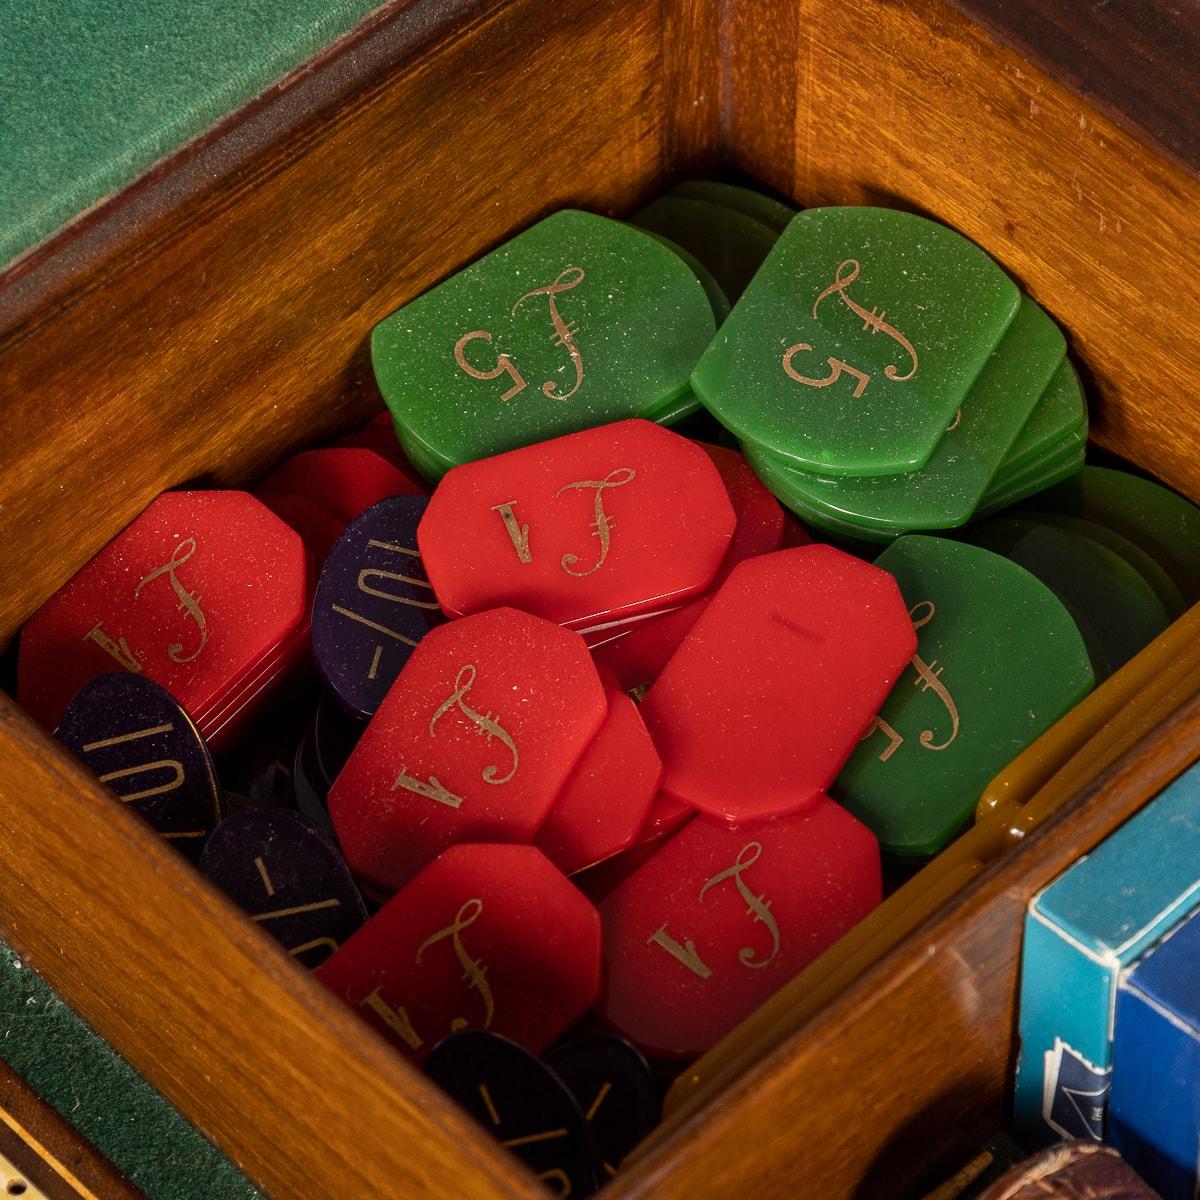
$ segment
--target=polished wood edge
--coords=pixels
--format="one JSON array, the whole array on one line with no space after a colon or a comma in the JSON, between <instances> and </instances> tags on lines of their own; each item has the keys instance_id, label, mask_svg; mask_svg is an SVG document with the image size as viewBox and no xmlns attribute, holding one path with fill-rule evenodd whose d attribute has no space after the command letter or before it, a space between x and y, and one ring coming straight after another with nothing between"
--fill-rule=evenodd
<instances>
[{"instance_id":1,"label":"polished wood edge","mask_svg":"<svg viewBox=\"0 0 1200 1200\"><path fill-rule=\"evenodd\" d=\"M145 1200L144 1193L137 1188L77 1130L4 1062L0 1059L0 1152L51 1200Z\"/></svg>"},{"instance_id":2,"label":"polished wood edge","mask_svg":"<svg viewBox=\"0 0 1200 1200\"><path fill-rule=\"evenodd\" d=\"M302 969L0 693L0 732L6 748L5 770L0 777L0 932L53 989L267 1192L275 1197L416 1196L533 1199L544 1194L532 1175Z\"/></svg>"},{"instance_id":3,"label":"polished wood edge","mask_svg":"<svg viewBox=\"0 0 1200 1200\"><path fill-rule=\"evenodd\" d=\"M1200 667L1200 604L1195 604L1146 647L1090 692L1086 697L1017 756L988 783L981 794L976 811L976 821L984 821L1002 805L1015 813L1099 733L1116 730L1120 733L1136 718L1135 711L1178 685Z\"/></svg>"},{"instance_id":4,"label":"polished wood edge","mask_svg":"<svg viewBox=\"0 0 1200 1200\"><path fill-rule=\"evenodd\" d=\"M757 1198L794 1197L795 1178L805 1178L810 1193L827 1199L901 1194L965 1154L1002 1121L1002 1100L1015 1058L1015 1005L1024 912L1030 898L1127 819L1200 758L1200 696L1195 696L1007 855L992 864L937 913L931 916L767 1057L731 1075L723 1094L696 1112L614 1185L621 1200L691 1196L706 1178L712 1200L743 1195L744 1179L719 1167L756 1130ZM872 1104L873 1121L848 1129L844 1109L834 1110L827 1102L846 1086L878 1088L881 1097L901 1086L930 1098L911 1125L889 1124L894 1106ZM989 1012L988 1028L977 1029L972 1012ZM946 995L959 997L964 1008L946 1012ZM848 1147L860 1166L843 1172ZM996 1013L1011 1035L996 1039ZM783 1112L796 1113L795 1121L781 1121ZM959 1074L975 1082L964 1090Z\"/></svg>"},{"instance_id":5,"label":"polished wood edge","mask_svg":"<svg viewBox=\"0 0 1200 1200\"><path fill-rule=\"evenodd\" d=\"M50 237L0 269L0 353L153 254L197 220L212 220L243 191L286 164L299 147L314 137L349 104L411 66L420 55L432 53L506 7L513 0L390 0L329 46L307 60L261 94L143 172L127 186L81 214Z\"/></svg>"},{"instance_id":6,"label":"polished wood edge","mask_svg":"<svg viewBox=\"0 0 1200 1200\"><path fill-rule=\"evenodd\" d=\"M1150 147L1175 159L1185 169L1200 176L1200 6L1175 0L1105 0L1101 3L1078 3L1071 0L950 0L959 10L1089 102Z\"/></svg>"}]
</instances>

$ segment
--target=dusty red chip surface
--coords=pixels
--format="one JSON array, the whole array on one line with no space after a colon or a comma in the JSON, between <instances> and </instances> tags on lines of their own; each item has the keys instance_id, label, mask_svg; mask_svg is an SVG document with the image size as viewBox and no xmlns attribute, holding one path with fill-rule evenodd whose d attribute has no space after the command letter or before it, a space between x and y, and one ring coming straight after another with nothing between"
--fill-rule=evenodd
<instances>
[{"instance_id":1,"label":"dusty red chip surface","mask_svg":"<svg viewBox=\"0 0 1200 1200\"><path fill-rule=\"evenodd\" d=\"M306 565L304 546L296 533L249 493L230 490L169 492L162 495L51 598L24 627L19 648L18 699L42 724L53 728L77 688L95 676L121 668L145 675L169 690L207 738L216 720L241 707L250 684L287 668L298 651L294 635L305 619Z\"/></svg>"},{"instance_id":2,"label":"dusty red chip surface","mask_svg":"<svg viewBox=\"0 0 1200 1200\"><path fill-rule=\"evenodd\" d=\"M700 446L644 419L598 427L460 466L448 472L435 491L419 531L419 548L440 603L452 617L509 604L576 628L670 606L707 588L727 551L735 524L734 512L719 474Z\"/></svg>"},{"instance_id":3,"label":"dusty red chip surface","mask_svg":"<svg viewBox=\"0 0 1200 1200\"><path fill-rule=\"evenodd\" d=\"M690 805L675 799L660 792L653 802L634 845L640 845L659 840L675 832L696 815L696 810Z\"/></svg>"},{"instance_id":4,"label":"dusty red chip surface","mask_svg":"<svg viewBox=\"0 0 1200 1200\"><path fill-rule=\"evenodd\" d=\"M533 846L474 844L452 847L414 878L316 971L321 981L377 1030L420 1059L445 1036L466 1028L486 1029L507 1037L537 1053L587 1011L599 992L601 964L601 929L596 908Z\"/></svg>"},{"instance_id":5,"label":"dusty red chip surface","mask_svg":"<svg viewBox=\"0 0 1200 1200\"><path fill-rule=\"evenodd\" d=\"M469 841L532 842L581 754L600 728L608 708L600 680L579 635L530 614L504 607L430 629L413 651L330 791L328 805L340 844L353 871L382 889L398 889L449 845Z\"/></svg>"},{"instance_id":6,"label":"dusty red chip surface","mask_svg":"<svg viewBox=\"0 0 1200 1200\"><path fill-rule=\"evenodd\" d=\"M737 564L746 559L776 550L780 547L785 527L785 513L779 502L753 472L742 453L726 447L704 443L697 443L709 457L720 474L736 516L737 524L733 537L717 575L716 582L720 583Z\"/></svg>"},{"instance_id":7,"label":"dusty red chip surface","mask_svg":"<svg viewBox=\"0 0 1200 1200\"><path fill-rule=\"evenodd\" d=\"M916 649L916 636L894 577L831 546L809 545L762 556L740 563L714 596L644 699L641 712L664 762L664 793L733 822L797 810L826 790Z\"/></svg>"},{"instance_id":8,"label":"dusty red chip surface","mask_svg":"<svg viewBox=\"0 0 1200 1200\"><path fill-rule=\"evenodd\" d=\"M777 499L757 478L740 452L720 446L698 443L713 462L725 485L736 516L736 529L710 590L714 590L741 561L780 549L784 531L784 512ZM596 661L612 670L626 689L653 682L702 613L709 597L707 592L676 610L640 623L587 636Z\"/></svg>"},{"instance_id":9,"label":"dusty red chip surface","mask_svg":"<svg viewBox=\"0 0 1200 1200\"><path fill-rule=\"evenodd\" d=\"M334 545L346 528L347 522L312 500L304 496L282 493L277 495L269 494L260 497L263 503L300 535L306 549L308 561L308 593L310 605L322 567Z\"/></svg>"},{"instance_id":10,"label":"dusty red chip surface","mask_svg":"<svg viewBox=\"0 0 1200 1200\"><path fill-rule=\"evenodd\" d=\"M317 503L345 522L351 521L378 501L397 495L419 493L421 487L375 450L362 447L333 447L302 452L287 460L260 484L256 491L261 497L287 495L303 496Z\"/></svg>"},{"instance_id":11,"label":"dusty red chip surface","mask_svg":"<svg viewBox=\"0 0 1200 1200\"><path fill-rule=\"evenodd\" d=\"M598 1012L612 1026L648 1053L661 1056L689 1056L704 1052L879 903L882 895L878 844L870 831L832 800L823 795L802 813L731 827L707 817L695 818L599 904L604 930L606 977Z\"/></svg>"},{"instance_id":12,"label":"dusty red chip surface","mask_svg":"<svg viewBox=\"0 0 1200 1200\"><path fill-rule=\"evenodd\" d=\"M633 700L619 690L607 690L608 711L603 725L581 756L540 831L537 844L563 872L570 875L600 862L631 846L644 825L662 775L661 762Z\"/></svg>"}]
</instances>

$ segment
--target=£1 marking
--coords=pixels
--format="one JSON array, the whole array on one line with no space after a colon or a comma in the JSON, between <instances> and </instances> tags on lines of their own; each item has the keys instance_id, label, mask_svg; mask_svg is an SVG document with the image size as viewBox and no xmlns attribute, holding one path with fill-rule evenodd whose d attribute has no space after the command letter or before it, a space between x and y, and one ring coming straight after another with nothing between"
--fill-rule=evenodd
<instances>
[{"instance_id":1,"label":"\u00a31 marking","mask_svg":"<svg viewBox=\"0 0 1200 1200\"><path fill-rule=\"evenodd\" d=\"M171 661L181 664L190 663L198 657L207 642L208 634L205 616L199 605L199 598L187 590L180 581L176 573L178 569L188 562L197 549L197 540L193 537L180 542L167 562L153 570L140 580L134 590L134 599L138 597L145 585L164 575L168 576L172 587L179 601L179 611L185 611L195 622L199 631L200 639L194 651L189 655L182 655L183 643L172 643L168 648L168 656Z\"/></svg>"},{"instance_id":2,"label":"\u00a31 marking","mask_svg":"<svg viewBox=\"0 0 1200 1200\"><path fill-rule=\"evenodd\" d=\"M490 1027L494 1013L494 1002L492 993L486 978L486 966L469 955L460 938L460 934L472 925L483 912L484 904L479 898L465 901L456 914L452 924L428 937L418 949L414 962L419 965L425 951L442 940L449 938L455 954L464 971L463 979L479 995L485 1009L482 1025L476 1027L486 1029ZM455 1032L468 1027L470 1023L465 1018L457 1017L450 1022L450 1031Z\"/></svg>"},{"instance_id":3,"label":"\u00a31 marking","mask_svg":"<svg viewBox=\"0 0 1200 1200\"><path fill-rule=\"evenodd\" d=\"M739 893L748 906L747 912L756 922L763 923L771 937L772 945L770 952L765 958L756 958L755 949L749 945L739 950L738 959L743 966L757 969L765 967L776 957L780 948L780 932L765 895L755 896L742 879L742 873L758 861L762 853L761 843L751 842L742 847L733 865L710 878L701 889L699 898L702 903L709 889L728 879L733 879Z\"/></svg>"},{"instance_id":4,"label":"\u00a31 marking","mask_svg":"<svg viewBox=\"0 0 1200 1200\"><path fill-rule=\"evenodd\" d=\"M142 667L137 657L131 650L125 638L121 637L114 639L103 630L102 622L98 622L83 638L84 642L92 640L126 670L135 673L141 673Z\"/></svg>"},{"instance_id":5,"label":"\u00a31 marking","mask_svg":"<svg viewBox=\"0 0 1200 1200\"><path fill-rule=\"evenodd\" d=\"M781 942L779 929L765 896L757 896L746 886L741 874L757 862L762 853L761 843L751 842L742 847L733 865L710 878L702 887L698 898L702 903L709 889L732 877L739 893L748 906L748 915L767 928L772 944L767 957L758 957L753 946L745 946L739 951L738 960L741 965L753 969L765 968L778 954ZM713 969L702 959L692 939L685 939L682 943L668 933L665 922L647 940L647 944L656 945L668 953L700 979L707 980L713 976Z\"/></svg>"},{"instance_id":6,"label":"\u00a31 marking","mask_svg":"<svg viewBox=\"0 0 1200 1200\"><path fill-rule=\"evenodd\" d=\"M485 782L496 785L507 783L516 773L519 761L518 749L513 739L499 722L496 714L480 713L469 705L465 698L475 683L478 669L472 664L465 664L457 673L452 694L437 708L429 723L428 729L430 738L436 737L435 729L442 717L455 708L474 726L480 735L499 740L511 754L511 765L506 775L500 776L498 765L492 764L483 768L482 775Z\"/></svg>"},{"instance_id":7,"label":"\u00a31 marking","mask_svg":"<svg viewBox=\"0 0 1200 1200\"><path fill-rule=\"evenodd\" d=\"M583 480L564 485L556 494L556 499L568 490L593 490L594 518L591 524L592 533L599 539L600 552L596 562L589 568L583 571L572 569L579 560L577 555L567 553L562 556L561 565L565 572L578 578L592 574L603 566L609 551L613 521L606 512L604 506L604 493L607 489L621 487L633 481L636 476L635 470L627 467L613 469L601 480Z\"/></svg>"}]
</instances>

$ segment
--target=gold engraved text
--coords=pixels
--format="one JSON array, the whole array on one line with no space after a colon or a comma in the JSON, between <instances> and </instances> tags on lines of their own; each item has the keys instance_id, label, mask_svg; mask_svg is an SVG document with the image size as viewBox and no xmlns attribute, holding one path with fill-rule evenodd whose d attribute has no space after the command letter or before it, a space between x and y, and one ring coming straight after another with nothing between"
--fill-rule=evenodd
<instances>
[{"instance_id":1,"label":"gold engraved text","mask_svg":"<svg viewBox=\"0 0 1200 1200\"><path fill-rule=\"evenodd\" d=\"M416 954L415 962L418 966L425 951L439 942L449 938L456 957L464 972L463 979L479 996L484 1008L483 1022L477 1028L490 1028L494 1014L494 1002L492 993L486 977L486 968L481 961L471 958L459 936L474 923L483 912L483 902L476 897L465 902L458 911L451 925L433 934L422 943ZM456 1017L450 1023L451 1032L455 1032L469 1027L471 1023L464 1018Z\"/></svg>"},{"instance_id":2,"label":"gold engraved text","mask_svg":"<svg viewBox=\"0 0 1200 1200\"><path fill-rule=\"evenodd\" d=\"M162 724L86 744L82 748L83 754L144 738L174 731L174 722Z\"/></svg>"},{"instance_id":3,"label":"gold engraved text","mask_svg":"<svg viewBox=\"0 0 1200 1200\"><path fill-rule=\"evenodd\" d=\"M879 761L887 762L905 740L892 725L880 716L876 716L867 727L859 741L864 741L873 735L876 730L882 731L889 740L889 744L878 756Z\"/></svg>"},{"instance_id":4,"label":"gold engraved text","mask_svg":"<svg viewBox=\"0 0 1200 1200\"><path fill-rule=\"evenodd\" d=\"M857 303L846 290L860 277L861 265L856 259L845 259L838 265L833 282L818 295L812 306L812 315L816 319L818 308L825 299L836 294L848 308L864 321L863 328L875 333L882 332L895 341L911 359L911 365L906 374L900 374L898 366L892 363L883 370L887 378L896 382L904 382L913 378L918 370L918 360L916 351L912 344L899 330L884 319L884 314L873 308L869 311Z\"/></svg>"},{"instance_id":5,"label":"gold engraved text","mask_svg":"<svg viewBox=\"0 0 1200 1200\"><path fill-rule=\"evenodd\" d=\"M812 345L802 342L789 347L783 356L782 363L785 373L795 381L810 387L823 388L832 385L845 373L859 380L852 395L856 398L861 397L870 381L870 376L843 361L830 356L826 360L831 369L830 374L820 379L809 377L799 373L792 364L792 359L798 351L812 351Z\"/></svg>"},{"instance_id":6,"label":"gold engraved text","mask_svg":"<svg viewBox=\"0 0 1200 1200\"><path fill-rule=\"evenodd\" d=\"M377 632L408 645L415 647L418 642L379 623L364 617L359 614L340 605L335 604L330 606L333 612L344 616Z\"/></svg>"},{"instance_id":7,"label":"gold engraved text","mask_svg":"<svg viewBox=\"0 0 1200 1200\"><path fill-rule=\"evenodd\" d=\"M497 364L493 369L481 370L473 366L466 358L466 348L472 341L483 340L490 344L493 336L487 331L472 331L459 338L455 345L454 352L455 359L460 369L473 378L481 380L492 380L506 374L512 379L512 386L500 396L502 401L508 401L521 392L527 385L511 358L505 353L498 354Z\"/></svg>"},{"instance_id":8,"label":"gold engraved text","mask_svg":"<svg viewBox=\"0 0 1200 1200\"><path fill-rule=\"evenodd\" d=\"M260 922L304 914L308 912L319 911L340 906L340 902L336 897L321 901L318 901L253 915L252 920Z\"/></svg>"},{"instance_id":9,"label":"gold engraved text","mask_svg":"<svg viewBox=\"0 0 1200 1200\"><path fill-rule=\"evenodd\" d=\"M162 769L171 771L173 776L171 782L127 794L119 794L120 798L127 803L167 793L181 787L186 776L182 764L175 760L160 760L114 771L98 776L101 783L109 784L117 780Z\"/></svg>"},{"instance_id":10,"label":"gold engraved text","mask_svg":"<svg viewBox=\"0 0 1200 1200\"><path fill-rule=\"evenodd\" d=\"M537 1178L548 1185L555 1184L558 1190L553 1193L559 1200L565 1200L572 1195L572 1186L569 1177L562 1168L552 1168L539 1174ZM503 1143L507 1146L511 1146L511 1143Z\"/></svg>"},{"instance_id":11,"label":"gold engraved text","mask_svg":"<svg viewBox=\"0 0 1200 1200\"><path fill-rule=\"evenodd\" d=\"M180 787L186 778L184 768L178 760L164 759L115 770L99 776L99 781L108 784L114 781L158 770L169 770L173 777L171 782L128 794L120 794L120 798L127 803L167 793ZM101 740L83 745L81 753L85 754L142 739L172 732L175 724L169 722Z\"/></svg>"},{"instance_id":12,"label":"gold engraved text","mask_svg":"<svg viewBox=\"0 0 1200 1200\"><path fill-rule=\"evenodd\" d=\"M714 972L702 959L692 941L688 938L682 945L666 932L666 922L647 939L647 944L658 945L701 979L708 980Z\"/></svg>"},{"instance_id":13,"label":"gold engraved text","mask_svg":"<svg viewBox=\"0 0 1200 1200\"><path fill-rule=\"evenodd\" d=\"M367 568L359 571L357 582L358 589L368 595L411 607L435 611L439 606L436 601L420 601L408 596L382 590L369 584L367 580L390 580L411 586L432 590L432 586L426 579L397 572L393 572L375 568Z\"/></svg>"},{"instance_id":14,"label":"gold engraved text","mask_svg":"<svg viewBox=\"0 0 1200 1200\"><path fill-rule=\"evenodd\" d=\"M525 563L533 562L529 547L529 528L528 524L521 525L514 514L513 507L516 501L510 501L492 507L491 511L499 513L520 562Z\"/></svg>"},{"instance_id":15,"label":"gold engraved text","mask_svg":"<svg viewBox=\"0 0 1200 1200\"><path fill-rule=\"evenodd\" d=\"M497 714L480 713L469 705L465 698L475 683L478 669L472 664L465 664L457 673L452 694L437 708L429 723L428 731L431 738L436 737L436 726L447 713L455 709L476 728L477 733L489 740L498 739L511 754L511 765L507 773L501 776L498 765L491 764L483 768L482 775L485 782L495 785L505 784L515 776L519 762L519 754L515 742L499 722Z\"/></svg>"},{"instance_id":16,"label":"gold engraved text","mask_svg":"<svg viewBox=\"0 0 1200 1200\"><path fill-rule=\"evenodd\" d=\"M487 1109L493 1124L497 1126L501 1125L501 1119L495 1104L491 1096L486 1084L478 1084L478 1091Z\"/></svg>"},{"instance_id":17,"label":"gold engraved text","mask_svg":"<svg viewBox=\"0 0 1200 1200\"><path fill-rule=\"evenodd\" d=\"M935 741L937 736L932 729L923 730L919 736L919 742L926 750L939 751L946 749L956 740L960 729L960 717L955 701L941 678L943 668L939 667L936 660L927 663L919 653L909 661L917 676L913 684L925 691L933 690L945 708L951 722L950 735L940 742ZM878 729L885 733L890 743L878 756L878 761L887 762L906 739L896 729L880 716L876 716L863 735L863 741ZM911 607L909 615L915 630L920 630L931 621L936 613L934 601L924 600Z\"/></svg>"},{"instance_id":18,"label":"gold engraved text","mask_svg":"<svg viewBox=\"0 0 1200 1200\"><path fill-rule=\"evenodd\" d=\"M574 385L565 392L556 390L557 386L553 380L544 381L541 391L548 399L567 400L577 392L583 381L584 369L582 357L574 341L578 328L575 322L565 322L559 312L556 297L578 286L586 276L582 267L567 266L551 284L531 290L517 300L512 309L513 316L526 301L539 296L546 296L549 304L549 313L554 330L551 340L554 345L566 349L575 371Z\"/></svg>"},{"instance_id":19,"label":"gold engraved text","mask_svg":"<svg viewBox=\"0 0 1200 1200\"><path fill-rule=\"evenodd\" d=\"M577 554L564 554L561 560L562 569L571 576L584 577L597 571L605 562L609 551L613 521L606 512L604 506L604 494L606 490L624 486L637 478L634 468L622 467L610 471L602 480L583 480L564 485L556 494L556 498L561 497L564 492L571 490L593 490L594 518L590 527L599 541L599 555L595 563L585 571L573 569L579 560Z\"/></svg>"},{"instance_id":20,"label":"gold engraved text","mask_svg":"<svg viewBox=\"0 0 1200 1200\"><path fill-rule=\"evenodd\" d=\"M199 634L199 641L192 653L184 656L182 643L172 643L168 648L168 658L175 663L184 664L194 661L202 651L208 639L206 619L199 605L199 598L187 590L179 580L176 571L191 559L197 548L196 538L192 537L180 542L167 562L153 570L140 580L134 590L134 599L138 598L143 588L149 583L164 575L168 576L172 587L179 601L179 610L188 614L196 623Z\"/></svg>"},{"instance_id":21,"label":"gold engraved text","mask_svg":"<svg viewBox=\"0 0 1200 1200\"><path fill-rule=\"evenodd\" d=\"M381 996L380 989L377 988L360 1002L359 1007L368 1007L373 1012L414 1051L419 1049L425 1044L415 1030L404 1007L393 1008Z\"/></svg>"},{"instance_id":22,"label":"gold engraved text","mask_svg":"<svg viewBox=\"0 0 1200 1200\"><path fill-rule=\"evenodd\" d=\"M592 1121L612 1087L611 1081L605 1081L601 1086L591 1104L585 1114L585 1120Z\"/></svg>"},{"instance_id":23,"label":"gold engraved text","mask_svg":"<svg viewBox=\"0 0 1200 1200\"><path fill-rule=\"evenodd\" d=\"M136 656L130 649L124 637L119 637L114 640L103 629L101 621L83 637L84 641L92 640L126 670L135 673L141 673L142 667Z\"/></svg>"},{"instance_id":24,"label":"gold engraved text","mask_svg":"<svg viewBox=\"0 0 1200 1200\"><path fill-rule=\"evenodd\" d=\"M391 790L404 789L454 809L461 807L464 799L448 789L432 774L427 782L407 774L406 770L402 767L394 781Z\"/></svg>"},{"instance_id":25,"label":"gold engraved text","mask_svg":"<svg viewBox=\"0 0 1200 1200\"><path fill-rule=\"evenodd\" d=\"M331 953L339 949L339 944L333 939L329 937L318 937L292 949L288 952L292 956L297 956L310 950L327 945Z\"/></svg>"},{"instance_id":26,"label":"gold engraved text","mask_svg":"<svg viewBox=\"0 0 1200 1200\"><path fill-rule=\"evenodd\" d=\"M780 947L780 935L778 927L765 895L755 895L742 878L742 873L755 864L762 855L762 845L758 842L750 842L742 847L733 865L710 878L700 890L699 898L702 903L709 889L728 879L733 879L740 895L747 904L747 912L755 921L763 924L769 933L772 943L770 953L763 957L757 957L753 946L745 946L739 951L738 960L744 966L755 969L766 967L778 954Z\"/></svg>"},{"instance_id":27,"label":"gold engraved text","mask_svg":"<svg viewBox=\"0 0 1200 1200\"><path fill-rule=\"evenodd\" d=\"M920 743L924 748L934 751L944 750L956 740L960 726L959 714L955 703L948 689L940 678L943 668L937 666L936 659L928 663L918 654L913 656L911 664L918 677L914 682L914 686L920 686L923 692L932 689L944 706L951 720L951 732L945 740L939 743L935 741L936 735L931 729L923 730L919 736ZM913 606L909 613L915 630L919 630L929 623L936 613L936 607L932 601L924 600Z\"/></svg>"},{"instance_id":28,"label":"gold engraved text","mask_svg":"<svg viewBox=\"0 0 1200 1200\"><path fill-rule=\"evenodd\" d=\"M273 896L275 893L275 889L265 864L261 856L257 856L254 860L256 868L267 892L268 896Z\"/></svg>"},{"instance_id":29,"label":"gold engraved text","mask_svg":"<svg viewBox=\"0 0 1200 1200\"><path fill-rule=\"evenodd\" d=\"M356 586L363 594L418 609L437 610L439 606L435 601L424 601L375 586L372 581L391 581L432 592L432 585L422 576L385 570L381 568L364 568L358 572ZM416 640L341 605L332 604L332 611L391 639L413 647L417 645ZM371 539L367 546L411 557L420 562L419 554L415 549L392 543ZM368 679L375 679L385 643L377 643L368 671Z\"/></svg>"}]
</instances>

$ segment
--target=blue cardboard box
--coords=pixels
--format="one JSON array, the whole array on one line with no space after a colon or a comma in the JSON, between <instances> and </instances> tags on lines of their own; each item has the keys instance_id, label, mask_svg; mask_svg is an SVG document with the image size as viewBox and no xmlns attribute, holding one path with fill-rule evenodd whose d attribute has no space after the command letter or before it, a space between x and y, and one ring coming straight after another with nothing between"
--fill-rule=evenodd
<instances>
[{"instance_id":1,"label":"blue cardboard box","mask_svg":"<svg viewBox=\"0 0 1200 1200\"><path fill-rule=\"evenodd\" d=\"M1014 1118L1020 1137L1034 1144L1046 1144L1060 1137L1103 1138L1108 1101L1116 994L1121 973L1200 904L1200 764L1194 766L1099 846L1030 901L1026 917L1019 1000L1020 1050L1014 1094Z\"/></svg>"},{"instance_id":2,"label":"blue cardboard box","mask_svg":"<svg viewBox=\"0 0 1200 1200\"><path fill-rule=\"evenodd\" d=\"M1200 1146L1200 916L1199 912L1180 925L1121 978L1117 998L1108 1138L1142 1177L1162 1194L1163 1200L1193 1200L1197 1193Z\"/></svg>"}]
</instances>

